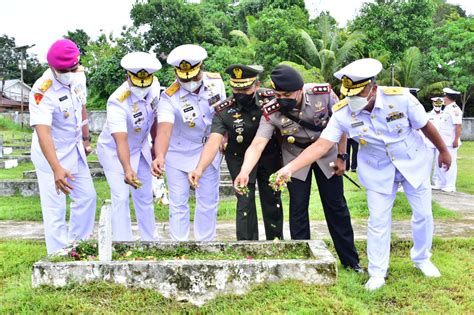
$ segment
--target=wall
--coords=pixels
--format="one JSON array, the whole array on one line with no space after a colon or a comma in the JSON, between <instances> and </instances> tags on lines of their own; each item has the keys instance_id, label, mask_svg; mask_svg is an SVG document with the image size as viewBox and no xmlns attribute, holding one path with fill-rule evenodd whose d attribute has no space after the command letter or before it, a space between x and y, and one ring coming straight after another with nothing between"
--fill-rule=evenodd
<instances>
[{"instance_id":1,"label":"wall","mask_svg":"<svg viewBox=\"0 0 474 315\"><path fill-rule=\"evenodd\" d=\"M89 127L92 132L97 134L100 133L106 121L106 111L90 111L89 114ZM469 117L467 118L463 118L463 125L461 139L467 141L474 141L474 117ZM1 116L9 118L13 120L17 123L21 122L20 121L20 113L0 113ZM29 113L24 113L24 117L23 120L25 125L28 126L29 124Z\"/></svg>"}]
</instances>

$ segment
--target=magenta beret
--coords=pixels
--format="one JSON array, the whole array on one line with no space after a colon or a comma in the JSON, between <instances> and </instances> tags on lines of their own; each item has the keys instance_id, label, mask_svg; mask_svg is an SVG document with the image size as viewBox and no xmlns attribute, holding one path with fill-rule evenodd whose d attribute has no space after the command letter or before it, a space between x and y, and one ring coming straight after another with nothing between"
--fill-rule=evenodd
<instances>
[{"instance_id":1,"label":"magenta beret","mask_svg":"<svg viewBox=\"0 0 474 315\"><path fill-rule=\"evenodd\" d=\"M76 44L72 41L68 39L62 39L55 42L50 48L47 54L47 60L49 65L55 69L62 70L74 67L75 65L79 63L79 58L80 52Z\"/></svg>"}]
</instances>

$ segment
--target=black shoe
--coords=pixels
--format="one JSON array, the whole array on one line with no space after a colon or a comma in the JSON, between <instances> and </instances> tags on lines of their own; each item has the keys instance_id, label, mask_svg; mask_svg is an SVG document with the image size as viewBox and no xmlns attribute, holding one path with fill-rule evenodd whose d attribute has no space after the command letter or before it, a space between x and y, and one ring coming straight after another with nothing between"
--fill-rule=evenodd
<instances>
[{"instance_id":1,"label":"black shoe","mask_svg":"<svg viewBox=\"0 0 474 315\"><path fill-rule=\"evenodd\" d=\"M365 270L358 264L351 266L347 266L343 265L343 266L345 269L349 269L357 273L361 273L361 274L365 273Z\"/></svg>"},{"instance_id":2,"label":"black shoe","mask_svg":"<svg viewBox=\"0 0 474 315\"><path fill-rule=\"evenodd\" d=\"M356 169L351 169L351 172L356 172Z\"/></svg>"}]
</instances>

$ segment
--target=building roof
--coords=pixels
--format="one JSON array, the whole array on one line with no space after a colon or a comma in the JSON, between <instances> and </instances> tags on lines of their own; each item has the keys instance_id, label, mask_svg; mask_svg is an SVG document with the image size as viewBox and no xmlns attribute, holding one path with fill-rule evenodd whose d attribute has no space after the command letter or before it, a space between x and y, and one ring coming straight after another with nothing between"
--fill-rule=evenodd
<instances>
[{"instance_id":1,"label":"building roof","mask_svg":"<svg viewBox=\"0 0 474 315\"><path fill-rule=\"evenodd\" d=\"M13 79L9 80L4 80L5 84L3 88L3 91L7 90L12 86L18 83L22 84L21 83L20 79ZM31 87L28 85L24 83L23 82L23 86L29 88L27 89L31 90ZM0 81L0 90L2 90L2 87L3 83L4 82Z\"/></svg>"}]
</instances>

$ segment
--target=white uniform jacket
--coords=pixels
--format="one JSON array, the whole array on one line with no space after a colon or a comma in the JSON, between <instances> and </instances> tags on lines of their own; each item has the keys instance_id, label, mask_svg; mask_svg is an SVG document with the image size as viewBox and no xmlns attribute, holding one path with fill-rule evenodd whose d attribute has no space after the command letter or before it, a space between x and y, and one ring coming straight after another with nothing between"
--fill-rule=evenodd
<instances>
[{"instance_id":1,"label":"white uniform jacket","mask_svg":"<svg viewBox=\"0 0 474 315\"><path fill-rule=\"evenodd\" d=\"M367 189L381 193L388 194L392 192L396 168L414 188L418 187L429 177L431 164L427 163L428 151L423 139L417 131L428 123L427 115L423 107L416 98L412 96L407 88L378 86L376 100L372 113L364 110L357 114L353 113L347 105L347 98L333 106L333 114L326 128L322 133L320 137L337 143L344 132L359 143L358 162L357 171L361 182Z\"/></svg>"},{"instance_id":2,"label":"white uniform jacket","mask_svg":"<svg viewBox=\"0 0 474 315\"><path fill-rule=\"evenodd\" d=\"M151 128L156 119L156 110L159 100L160 94L160 85L156 80L145 98L141 100L130 91L129 82L124 82L109 98L107 104L107 120L98 140L97 147L99 161L105 170L119 172L123 173L123 168L117 155L116 144L112 136L113 133L122 132L127 133L130 156L130 162L133 170L137 172L141 153L150 166L152 161L151 152L151 148L148 140L148 136Z\"/></svg>"},{"instance_id":3,"label":"white uniform jacket","mask_svg":"<svg viewBox=\"0 0 474 315\"><path fill-rule=\"evenodd\" d=\"M219 74L209 73L204 73L203 78L203 84L200 89L198 94L191 93L181 87L177 81L162 93L158 108L158 123L166 122L173 123L173 130L165 160L165 164L182 171L187 172L194 170L199 160L202 149L209 136L214 114L214 106L220 101L226 99L224 84ZM221 159L221 155L217 154L212 164L218 170Z\"/></svg>"},{"instance_id":4,"label":"white uniform jacket","mask_svg":"<svg viewBox=\"0 0 474 315\"><path fill-rule=\"evenodd\" d=\"M87 96L86 85L86 78L84 72L76 72L71 87L64 86L54 78L52 71L49 69L44 72L42 77L35 82L29 96L30 126L47 125L51 127L51 133L55 148L57 157L62 167L73 173L77 173L79 158L83 159L84 163L87 165L86 155L82 143L82 108L86 103ZM52 172L51 168L44 155L40 147L38 137L35 130L33 134L31 148L31 158L36 168L45 172Z\"/></svg>"}]
</instances>

